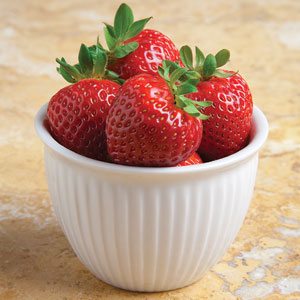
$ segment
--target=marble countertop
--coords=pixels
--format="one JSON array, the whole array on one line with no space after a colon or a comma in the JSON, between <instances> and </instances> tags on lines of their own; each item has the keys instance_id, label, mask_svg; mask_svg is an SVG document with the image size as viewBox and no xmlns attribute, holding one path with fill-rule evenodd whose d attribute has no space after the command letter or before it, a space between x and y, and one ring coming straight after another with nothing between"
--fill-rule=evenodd
<instances>
[{"instance_id":1,"label":"marble countertop","mask_svg":"<svg viewBox=\"0 0 300 300\"><path fill-rule=\"evenodd\" d=\"M242 229L227 253L200 281L186 288L164 293L146 294L132 293L114 288L96 279L76 258L62 232L53 214L45 180L42 144L36 136L33 126L33 118L39 107L66 83L56 73L55 57L64 56L74 62L81 42L92 45L101 28L101 22L110 22L120 1L80 0L65 1L51 0L47 2L29 0L25 1L0 1L0 8L0 188L0 299L216 299L300 299L300 103L299 99L300 23L299 15L300 2L291 0L247 1L226 1L222 0L204 1L191 0L179 1L128 1L138 17L155 16L150 26L172 37L178 46L185 44L197 45L206 51L214 52L225 47L231 49L232 57L229 67L238 71L246 78L252 90L255 103L265 112L270 123L269 139L261 152L259 168L254 196Z\"/></svg>"}]
</instances>

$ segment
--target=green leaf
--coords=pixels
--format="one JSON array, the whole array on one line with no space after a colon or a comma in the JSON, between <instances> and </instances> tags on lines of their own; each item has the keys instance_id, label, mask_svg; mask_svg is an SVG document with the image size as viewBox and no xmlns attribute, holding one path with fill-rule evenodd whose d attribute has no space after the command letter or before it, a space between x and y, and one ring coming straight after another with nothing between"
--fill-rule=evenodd
<instances>
[{"instance_id":1,"label":"green leaf","mask_svg":"<svg viewBox=\"0 0 300 300\"><path fill-rule=\"evenodd\" d=\"M98 34L97 39L97 44L96 44L99 48L104 50L104 48L100 42L100 39Z\"/></svg>"},{"instance_id":2,"label":"green leaf","mask_svg":"<svg viewBox=\"0 0 300 300\"><path fill-rule=\"evenodd\" d=\"M195 117L199 117L200 116L200 112L199 111L194 105L187 105L189 106L183 107L183 110L189 114L190 115Z\"/></svg>"},{"instance_id":3,"label":"green leaf","mask_svg":"<svg viewBox=\"0 0 300 300\"><path fill-rule=\"evenodd\" d=\"M80 51L79 50L78 60L83 73L91 73L91 72L93 68L93 62L92 57L87 46L83 44L81 44Z\"/></svg>"},{"instance_id":4,"label":"green leaf","mask_svg":"<svg viewBox=\"0 0 300 300\"><path fill-rule=\"evenodd\" d=\"M62 76L67 82L71 83L75 83L76 81L70 74L65 71L62 67L58 67L57 69L58 73L62 75Z\"/></svg>"},{"instance_id":5,"label":"green leaf","mask_svg":"<svg viewBox=\"0 0 300 300\"><path fill-rule=\"evenodd\" d=\"M104 75L108 61L107 55L104 51L100 50L98 47L96 48L94 66L93 70L93 74L99 75L102 76Z\"/></svg>"},{"instance_id":6,"label":"green leaf","mask_svg":"<svg viewBox=\"0 0 300 300\"><path fill-rule=\"evenodd\" d=\"M162 63L163 68L165 68L173 64L174 63L175 65L175 63L169 60L163 60Z\"/></svg>"},{"instance_id":7,"label":"green leaf","mask_svg":"<svg viewBox=\"0 0 300 300\"><path fill-rule=\"evenodd\" d=\"M177 96L176 95L175 100L177 107L182 108L186 107L187 105L184 100L184 97L182 96Z\"/></svg>"},{"instance_id":8,"label":"green leaf","mask_svg":"<svg viewBox=\"0 0 300 300\"><path fill-rule=\"evenodd\" d=\"M211 106L213 102L209 101L197 101L196 105L202 107L210 107Z\"/></svg>"},{"instance_id":9,"label":"green leaf","mask_svg":"<svg viewBox=\"0 0 300 300\"><path fill-rule=\"evenodd\" d=\"M105 77L121 84L122 84L126 81L125 80L121 79L118 74L112 71L108 70L106 70Z\"/></svg>"},{"instance_id":10,"label":"green leaf","mask_svg":"<svg viewBox=\"0 0 300 300\"><path fill-rule=\"evenodd\" d=\"M169 67L169 73L173 73L176 69L180 69L181 67L176 63L172 61L166 60L163 61L163 66L165 63L166 67Z\"/></svg>"},{"instance_id":11,"label":"green leaf","mask_svg":"<svg viewBox=\"0 0 300 300\"><path fill-rule=\"evenodd\" d=\"M150 17L148 18L142 19L137 21L130 25L130 26L127 32L124 37L124 40L126 40L136 36L137 35L143 30L145 26L149 21L152 17Z\"/></svg>"},{"instance_id":12,"label":"green leaf","mask_svg":"<svg viewBox=\"0 0 300 300\"><path fill-rule=\"evenodd\" d=\"M224 65L228 62L230 57L230 54L229 50L225 49L223 49L219 51L215 56L216 61L217 65L217 67L220 67Z\"/></svg>"},{"instance_id":13,"label":"green leaf","mask_svg":"<svg viewBox=\"0 0 300 300\"><path fill-rule=\"evenodd\" d=\"M176 81L180 79L180 77L182 77L185 73L186 75L187 70L183 68L179 68L175 70L171 73L170 80L170 82L172 86L174 85Z\"/></svg>"},{"instance_id":14,"label":"green leaf","mask_svg":"<svg viewBox=\"0 0 300 300\"><path fill-rule=\"evenodd\" d=\"M208 115L202 114L200 111L199 114L198 118L202 120L206 120L210 118L210 116Z\"/></svg>"},{"instance_id":15,"label":"green leaf","mask_svg":"<svg viewBox=\"0 0 300 300\"><path fill-rule=\"evenodd\" d=\"M164 77L164 70L160 65L158 68L158 73L163 79Z\"/></svg>"},{"instance_id":16,"label":"green leaf","mask_svg":"<svg viewBox=\"0 0 300 300\"><path fill-rule=\"evenodd\" d=\"M102 46L97 43L96 45L91 45L93 46L88 47L90 53L93 59L94 62L96 55L96 50L99 49L101 51L107 52L106 51Z\"/></svg>"},{"instance_id":17,"label":"green leaf","mask_svg":"<svg viewBox=\"0 0 300 300\"><path fill-rule=\"evenodd\" d=\"M106 72L109 77L111 78L118 79L119 77L120 76L116 73L112 71L108 70Z\"/></svg>"},{"instance_id":18,"label":"green leaf","mask_svg":"<svg viewBox=\"0 0 300 300\"><path fill-rule=\"evenodd\" d=\"M199 79L188 79L184 82L195 86L199 83Z\"/></svg>"},{"instance_id":19,"label":"green leaf","mask_svg":"<svg viewBox=\"0 0 300 300\"><path fill-rule=\"evenodd\" d=\"M195 47L196 59L196 68L203 65L203 63L205 59L205 57L202 51L197 47Z\"/></svg>"},{"instance_id":20,"label":"green leaf","mask_svg":"<svg viewBox=\"0 0 300 300\"><path fill-rule=\"evenodd\" d=\"M116 39L113 37L112 37L107 28L108 27L104 27L104 33L106 42L109 49L110 50L114 48L116 44Z\"/></svg>"},{"instance_id":21,"label":"green leaf","mask_svg":"<svg viewBox=\"0 0 300 300\"><path fill-rule=\"evenodd\" d=\"M159 65L158 69L162 70L161 71L162 76L161 77L166 80L168 84L170 81L170 73L171 73L176 69L173 69L172 64L174 62L172 62L168 60L163 60L162 62L162 66L160 67Z\"/></svg>"},{"instance_id":22,"label":"green leaf","mask_svg":"<svg viewBox=\"0 0 300 300\"><path fill-rule=\"evenodd\" d=\"M111 37L112 37L116 39L117 37L115 32L114 27L106 23L104 23L105 27L109 33ZM97 41L98 43L98 38Z\"/></svg>"},{"instance_id":23,"label":"green leaf","mask_svg":"<svg viewBox=\"0 0 300 300\"><path fill-rule=\"evenodd\" d=\"M133 14L131 8L126 4L124 3L120 5L116 13L114 21L114 27L115 33L117 38L124 36L126 33L129 27L133 22L134 19Z\"/></svg>"},{"instance_id":24,"label":"green leaf","mask_svg":"<svg viewBox=\"0 0 300 300\"><path fill-rule=\"evenodd\" d=\"M162 68L166 68L169 62L168 60L163 60L162 63Z\"/></svg>"},{"instance_id":25,"label":"green leaf","mask_svg":"<svg viewBox=\"0 0 300 300\"><path fill-rule=\"evenodd\" d=\"M88 49L91 54L94 54L95 50L96 52L97 45L91 45L93 46L89 46Z\"/></svg>"},{"instance_id":26,"label":"green leaf","mask_svg":"<svg viewBox=\"0 0 300 300\"><path fill-rule=\"evenodd\" d=\"M138 48L139 44L136 42L132 42L125 45L117 47L114 51L114 55L116 58L120 58L124 57Z\"/></svg>"},{"instance_id":27,"label":"green leaf","mask_svg":"<svg viewBox=\"0 0 300 300\"><path fill-rule=\"evenodd\" d=\"M187 101L195 105L195 106L204 107L208 107L212 105L212 102L210 101L198 101L192 100L188 98L184 97L186 98L186 102Z\"/></svg>"},{"instance_id":28,"label":"green leaf","mask_svg":"<svg viewBox=\"0 0 300 300\"><path fill-rule=\"evenodd\" d=\"M204 61L203 68L203 73L204 77L210 77L215 72L217 65L216 59L212 54L208 54Z\"/></svg>"},{"instance_id":29,"label":"green leaf","mask_svg":"<svg viewBox=\"0 0 300 300\"><path fill-rule=\"evenodd\" d=\"M164 70L164 78L168 81L170 81L170 73L171 65L168 65Z\"/></svg>"},{"instance_id":30,"label":"green leaf","mask_svg":"<svg viewBox=\"0 0 300 300\"><path fill-rule=\"evenodd\" d=\"M82 75L80 73L75 67L70 65L66 63L65 59L63 57L61 60L57 58L56 61L56 62L60 64L61 68L62 69L72 77L76 80L74 81L80 81L78 80L82 79Z\"/></svg>"},{"instance_id":31,"label":"green leaf","mask_svg":"<svg viewBox=\"0 0 300 300\"><path fill-rule=\"evenodd\" d=\"M215 76L221 78L227 78L232 76L237 73L225 72L221 70L214 70L216 71L212 74Z\"/></svg>"},{"instance_id":32,"label":"green leaf","mask_svg":"<svg viewBox=\"0 0 300 300\"><path fill-rule=\"evenodd\" d=\"M187 106L182 109L187 112L189 114L202 120L206 120L209 119L210 116L206 115L202 113L192 104L191 104Z\"/></svg>"},{"instance_id":33,"label":"green leaf","mask_svg":"<svg viewBox=\"0 0 300 300\"><path fill-rule=\"evenodd\" d=\"M180 52L180 56L183 63L188 69L193 69L193 56L191 48L189 46L185 45L186 46L181 47Z\"/></svg>"},{"instance_id":34,"label":"green leaf","mask_svg":"<svg viewBox=\"0 0 300 300\"><path fill-rule=\"evenodd\" d=\"M182 100L183 101L188 105L194 104L192 105L202 107L207 107L211 106L213 102L209 101L200 101L192 100L183 95L180 96L180 97Z\"/></svg>"},{"instance_id":35,"label":"green leaf","mask_svg":"<svg viewBox=\"0 0 300 300\"><path fill-rule=\"evenodd\" d=\"M197 90L196 86L188 83L184 83L184 84L178 86L177 89L177 94L180 95L188 94L190 93L197 92Z\"/></svg>"},{"instance_id":36,"label":"green leaf","mask_svg":"<svg viewBox=\"0 0 300 300\"><path fill-rule=\"evenodd\" d=\"M191 79L200 79L200 76L199 72L190 70L188 72L187 70L186 76Z\"/></svg>"},{"instance_id":37,"label":"green leaf","mask_svg":"<svg viewBox=\"0 0 300 300\"><path fill-rule=\"evenodd\" d=\"M83 72L81 68L80 64L75 64L74 67L80 72L78 73L83 73Z\"/></svg>"}]
</instances>

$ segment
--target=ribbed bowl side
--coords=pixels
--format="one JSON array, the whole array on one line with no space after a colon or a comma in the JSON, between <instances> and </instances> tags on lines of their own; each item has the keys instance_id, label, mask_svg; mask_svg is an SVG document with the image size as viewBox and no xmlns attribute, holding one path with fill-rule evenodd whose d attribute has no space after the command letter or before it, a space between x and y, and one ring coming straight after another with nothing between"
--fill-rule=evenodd
<instances>
[{"instance_id":1,"label":"ribbed bowl side","mask_svg":"<svg viewBox=\"0 0 300 300\"><path fill-rule=\"evenodd\" d=\"M148 180L143 183L137 179L138 184L133 180L115 180L103 173L83 168L68 160L64 160L46 147L45 157L49 189L57 217L74 251L89 270L102 280L120 288L138 291L160 291L173 289L185 286L197 280L214 264L221 258L234 239L241 226L247 211L253 191L258 159L257 155L235 167L204 176L196 173L185 180L180 176L180 181L175 179L153 184Z\"/></svg>"}]
</instances>

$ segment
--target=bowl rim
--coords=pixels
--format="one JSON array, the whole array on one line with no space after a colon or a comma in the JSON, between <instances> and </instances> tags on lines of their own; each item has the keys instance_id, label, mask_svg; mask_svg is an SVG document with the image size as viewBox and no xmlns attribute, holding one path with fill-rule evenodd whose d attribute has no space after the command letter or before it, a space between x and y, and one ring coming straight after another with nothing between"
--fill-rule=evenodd
<instances>
[{"instance_id":1,"label":"bowl rim","mask_svg":"<svg viewBox=\"0 0 300 300\"><path fill-rule=\"evenodd\" d=\"M254 105L253 110L253 114L251 134L252 137L248 145L239 151L224 158L202 164L177 167L143 167L129 166L99 161L83 156L72 151L59 144L51 135L44 124L48 103L45 103L38 111L35 118L34 123L37 134L44 144L56 153L65 158L83 166L99 170L105 170L116 173L137 174L176 174L200 172L201 173L229 167L238 164L254 155L262 146L267 139L269 126L268 127L268 122L263 112L258 107Z\"/></svg>"}]
</instances>

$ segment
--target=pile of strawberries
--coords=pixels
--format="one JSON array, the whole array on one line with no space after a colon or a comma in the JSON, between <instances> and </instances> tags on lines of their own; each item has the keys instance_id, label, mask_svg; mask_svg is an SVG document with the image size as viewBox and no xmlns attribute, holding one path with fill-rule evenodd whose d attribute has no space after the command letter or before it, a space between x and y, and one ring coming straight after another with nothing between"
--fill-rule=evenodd
<instances>
[{"instance_id":1,"label":"pile of strawberries","mask_svg":"<svg viewBox=\"0 0 300 300\"><path fill-rule=\"evenodd\" d=\"M236 72L220 69L229 61L230 53L225 48L215 55L209 54L205 56L197 46L194 56L189 46L183 46L179 51L170 38L155 30L143 29L151 18L135 21L129 5L123 4L117 9L113 26L105 23L104 32L107 48L103 47L98 40L96 44L89 47L81 44L77 64L69 65L64 58L58 59L58 72L71 84L57 92L50 100L47 111L47 118L51 134L60 144L73 151L90 158L113 163L135 166L162 167L191 165L223 158L238 151L247 145L251 126L253 106L251 93L245 80Z\"/></svg>"}]
</instances>

